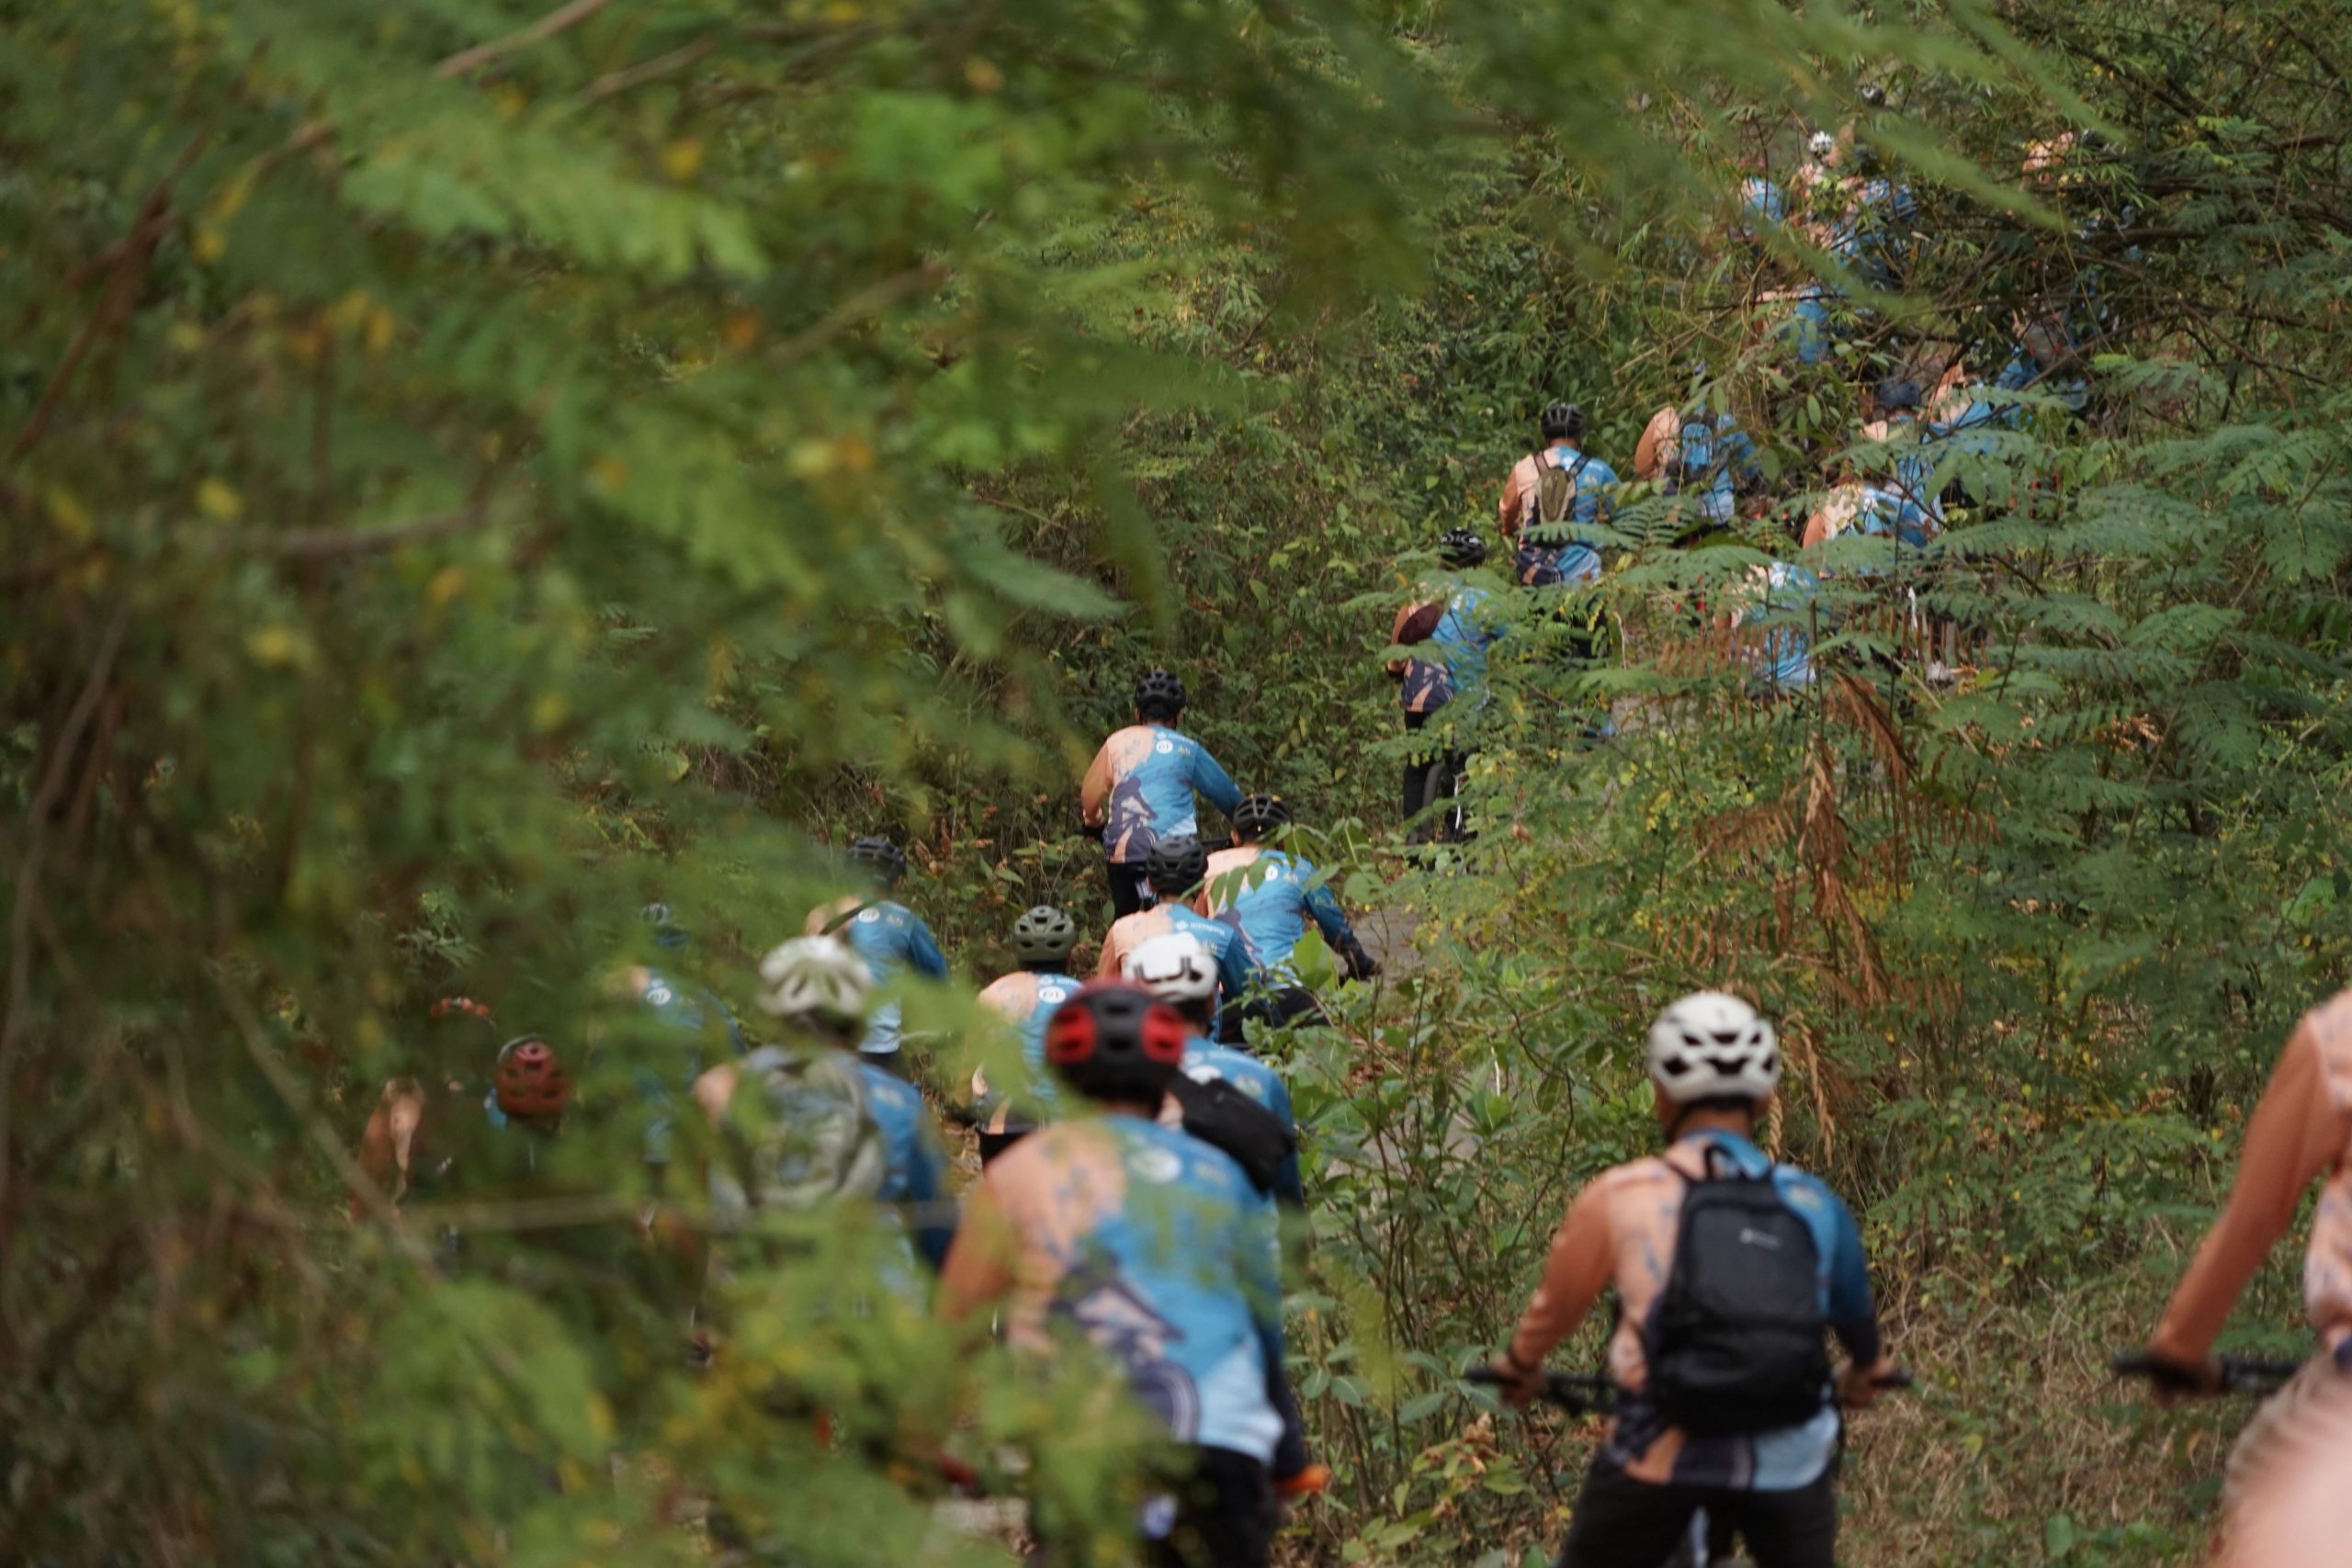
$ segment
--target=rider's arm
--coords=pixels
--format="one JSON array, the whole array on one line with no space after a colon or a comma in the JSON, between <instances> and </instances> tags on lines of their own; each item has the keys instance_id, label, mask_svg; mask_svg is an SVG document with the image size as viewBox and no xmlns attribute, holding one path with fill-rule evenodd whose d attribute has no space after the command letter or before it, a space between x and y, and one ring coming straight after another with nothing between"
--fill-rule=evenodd
<instances>
[{"instance_id":1,"label":"rider's arm","mask_svg":"<svg viewBox=\"0 0 2352 1568\"><path fill-rule=\"evenodd\" d=\"M1113 926L1106 933L1099 948L1098 960L1093 977L1099 979L1119 979L1125 949L1124 933L1119 930L1119 921L1114 921Z\"/></svg>"},{"instance_id":2,"label":"rider's arm","mask_svg":"<svg viewBox=\"0 0 2352 1568\"><path fill-rule=\"evenodd\" d=\"M2172 1296L2149 1348L2166 1359L2184 1365L2203 1361L2239 1295L2271 1248L2290 1226L2302 1192L2341 1155L2346 1142L2345 1118L2335 1110L2323 1076L2312 1022L2307 1018L2293 1033L2245 1130L2239 1168L2226 1206Z\"/></svg>"},{"instance_id":3,"label":"rider's arm","mask_svg":"<svg viewBox=\"0 0 2352 1568\"><path fill-rule=\"evenodd\" d=\"M1825 1191L1834 1217L1834 1239L1829 1261L1826 1320L1834 1334L1855 1365L1882 1371L1889 1369L1884 1357L1882 1335L1858 1228L1844 1202Z\"/></svg>"},{"instance_id":4,"label":"rider's arm","mask_svg":"<svg viewBox=\"0 0 2352 1568\"><path fill-rule=\"evenodd\" d=\"M950 1166L927 1110L916 1127L907 1177L908 1200L913 1210L912 1233L919 1254L935 1272L944 1268L957 1232L950 1182Z\"/></svg>"},{"instance_id":5,"label":"rider's arm","mask_svg":"<svg viewBox=\"0 0 2352 1568\"><path fill-rule=\"evenodd\" d=\"M1221 990L1220 1006L1239 997L1254 976L1255 967L1254 954L1238 927L1227 927L1232 936L1216 956Z\"/></svg>"},{"instance_id":6,"label":"rider's arm","mask_svg":"<svg viewBox=\"0 0 2352 1568\"><path fill-rule=\"evenodd\" d=\"M965 1206L963 1219L942 1267L935 1312L944 1322L956 1322L985 1311L1006 1296L1013 1284L1017 1241L1010 1220L985 1176L971 1190Z\"/></svg>"},{"instance_id":7,"label":"rider's arm","mask_svg":"<svg viewBox=\"0 0 2352 1568\"><path fill-rule=\"evenodd\" d=\"M1392 628L1391 645L1403 646L1425 640L1434 629L1442 613L1443 605L1436 601L1408 604L1399 610ZM1408 661L1398 660L1388 662L1386 669L1390 675L1402 677ZM1436 610L1436 615L1426 614Z\"/></svg>"},{"instance_id":8,"label":"rider's arm","mask_svg":"<svg viewBox=\"0 0 2352 1568\"><path fill-rule=\"evenodd\" d=\"M1204 748L1195 745L1192 760L1193 783L1195 789L1228 818L1242 800L1241 793L1225 770Z\"/></svg>"},{"instance_id":9,"label":"rider's arm","mask_svg":"<svg viewBox=\"0 0 2352 1568\"><path fill-rule=\"evenodd\" d=\"M1107 820L1107 804L1114 782L1112 775L1111 749L1107 739L1091 762L1082 780L1080 793L1081 819L1088 827L1102 827Z\"/></svg>"},{"instance_id":10,"label":"rider's arm","mask_svg":"<svg viewBox=\"0 0 2352 1568\"><path fill-rule=\"evenodd\" d=\"M1640 479L1654 479L1658 477L1666 459L1668 444L1678 437L1680 426L1679 413L1669 404L1657 411L1646 424L1637 443L1634 462L1634 475Z\"/></svg>"},{"instance_id":11,"label":"rider's arm","mask_svg":"<svg viewBox=\"0 0 2352 1568\"><path fill-rule=\"evenodd\" d=\"M1510 470L1498 502L1498 515L1500 531L1507 541L1515 536L1523 519L1528 494L1535 480L1535 460L1532 455L1521 458Z\"/></svg>"},{"instance_id":12,"label":"rider's arm","mask_svg":"<svg viewBox=\"0 0 2352 1568\"><path fill-rule=\"evenodd\" d=\"M1600 1182L1587 1187L1574 1201L1554 1240L1542 1278L1506 1349L1514 1367L1530 1371L1540 1367L1548 1353L1583 1320L1609 1284L1613 1274L1614 1248L1608 1195Z\"/></svg>"},{"instance_id":13,"label":"rider's arm","mask_svg":"<svg viewBox=\"0 0 2352 1568\"><path fill-rule=\"evenodd\" d=\"M933 931L921 918L910 916L907 940L909 965L918 974L932 979L946 979L950 970Z\"/></svg>"}]
</instances>

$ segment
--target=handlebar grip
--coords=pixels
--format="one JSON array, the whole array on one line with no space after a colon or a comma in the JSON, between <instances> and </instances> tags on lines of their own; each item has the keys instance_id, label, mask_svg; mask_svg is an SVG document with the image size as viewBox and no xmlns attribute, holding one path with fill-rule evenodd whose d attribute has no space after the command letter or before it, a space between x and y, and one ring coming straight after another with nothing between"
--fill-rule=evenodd
<instances>
[{"instance_id":1,"label":"handlebar grip","mask_svg":"<svg viewBox=\"0 0 2352 1568\"><path fill-rule=\"evenodd\" d=\"M1899 1370L1872 1380L1873 1385L1878 1389L1890 1391L1909 1390L1917 1387L1915 1376L1908 1370Z\"/></svg>"}]
</instances>

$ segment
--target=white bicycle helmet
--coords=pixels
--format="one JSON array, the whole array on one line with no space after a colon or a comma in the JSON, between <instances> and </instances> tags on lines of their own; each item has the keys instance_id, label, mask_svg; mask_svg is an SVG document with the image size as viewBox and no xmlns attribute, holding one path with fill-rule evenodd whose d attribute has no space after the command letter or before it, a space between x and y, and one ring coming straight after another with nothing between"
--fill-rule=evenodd
<instances>
[{"instance_id":1,"label":"white bicycle helmet","mask_svg":"<svg viewBox=\"0 0 2352 1568\"><path fill-rule=\"evenodd\" d=\"M1196 936L1182 932L1172 932L1147 940L1125 956L1122 965L1124 978L1141 986L1158 998L1175 1004L1204 1000L1215 995L1218 976L1207 949Z\"/></svg>"},{"instance_id":2,"label":"white bicycle helmet","mask_svg":"<svg viewBox=\"0 0 2352 1568\"><path fill-rule=\"evenodd\" d=\"M1747 1003L1722 992L1702 991L1677 1001L1663 1012L1649 1030L1647 1055L1650 1075L1669 1100L1680 1104L1717 1097L1741 1097L1759 1101L1773 1092L1781 1075L1781 1059L1774 1030Z\"/></svg>"},{"instance_id":3,"label":"white bicycle helmet","mask_svg":"<svg viewBox=\"0 0 2352 1568\"><path fill-rule=\"evenodd\" d=\"M756 1000L763 1011L786 1020L821 1020L836 1023L849 1023L864 1017L874 986L872 975L864 960L845 942L832 935L795 938L774 948L761 962L762 986Z\"/></svg>"},{"instance_id":4,"label":"white bicycle helmet","mask_svg":"<svg viewBox=\"0 0 2352 1568\"><path fill-rule=\"evenodd\" d=\"M1815 130L1809 139L1808 150L1815 160L1826 160L1837 149L1836 136L1826 130Z\"/></svg>"}]
</instances>

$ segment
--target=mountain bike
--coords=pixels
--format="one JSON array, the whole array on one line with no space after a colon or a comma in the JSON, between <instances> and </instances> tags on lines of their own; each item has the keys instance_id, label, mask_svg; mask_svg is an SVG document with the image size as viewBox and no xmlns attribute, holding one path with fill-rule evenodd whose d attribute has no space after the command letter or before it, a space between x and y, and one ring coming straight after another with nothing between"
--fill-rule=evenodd
<instances>
[{"instance_id":1,"label":"mountain bike","mask_svg":"<svg viewBox=\"0 0 2352 1568\"><path fill-rule=\"evenodd\" d=\"M2302 1360L2222 1356L2216 1359L2222 1380L2212 1393L2266 1396L2279 1391L2303 1370ZM2170 1393L2205 1393L2177 1369L2143 1352L2125 1352L2112 1357L2109 1369L2116 1377L2143 1378Z\"/></svg>"}]
</instances>

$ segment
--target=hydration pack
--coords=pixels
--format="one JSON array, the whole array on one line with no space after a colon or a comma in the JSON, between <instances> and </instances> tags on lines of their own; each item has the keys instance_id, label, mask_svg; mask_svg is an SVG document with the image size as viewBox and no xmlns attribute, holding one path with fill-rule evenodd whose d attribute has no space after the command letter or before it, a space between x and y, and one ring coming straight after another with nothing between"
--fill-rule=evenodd
<instances>
[{"instance_id":1,"label":"hydration pack","mask_svg":"<svg viewBox=\"0 0 2352 1568\"><path fill-rule=\"evenodd\" d=\"M741 1093L756 1097L739 1122L731 1110L722 1140L724 1159L713 1165L710 1180L714 1203L723 1223L741 1224L753 1210L806 1212L843 1198L873 1198L879 1194L888 1172L887 1154L858 1065L842 1051L822 1047L796 1052L770 1045L752 1054L742 1062Z\"/></svg>"},{"instance_id":2,"label":"hydration pack","mask_svg":"<svg viewBox=\"0 0 2352 1568\"><path fill-rule=\"evenodd\" d=\"M1666 1418L1695 1437L1749 1435L1804 1424L1825 1407L1830 1378L1816 1245L1811 1226L1784 1202L1770 1170L1758 1177L1717 1169L1719 1150L1710 1145L1706 1177L1688 1180L1668 1283L1656 1313L1648 1353L1648 1391Z\"/></svg>"},{"instance_id":3,"label":"hydration pack","mask_svg":"<svg viewBox=\"0 0 2352 1568\"><path fill-rule=\"evenodd\" d=\"M1235 1160L1261 1195L1272 1195L1284 1163L1296 1149L1295 1138L1274 1112L1231 1081L1221 1077L1200 1080L1180 1074L1169 1089L1182 1112L1183 1132L1221 1150Z\"/></svg>"},{"instance_id":4,"label":"hydration pack","mask_svg":"<svg viewBox=\"0 0 2352 1568\"><path fill-rule=\"evenodd\" d=\"M1532 527L1568 523L1577 493L1580 476L1591 459L1580 453L1572 465L1563 468L1549 461L1545 454L1536 454L1537 476L1532 493L1532 513L1526 521ZM1555 535L1546 535L1543 542L1554 546L1566 542Z\"/></svg>"}]
</instances>

